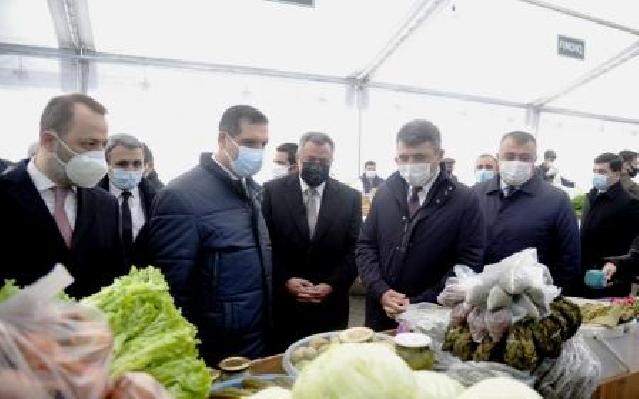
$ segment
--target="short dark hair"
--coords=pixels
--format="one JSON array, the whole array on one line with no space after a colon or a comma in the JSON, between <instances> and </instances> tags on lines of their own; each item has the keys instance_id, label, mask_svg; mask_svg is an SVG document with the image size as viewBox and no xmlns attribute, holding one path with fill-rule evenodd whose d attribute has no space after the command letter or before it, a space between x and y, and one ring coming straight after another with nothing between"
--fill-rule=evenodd
<instances>
[{"instance_id":1,"label":"short dark hair","mask_svg":"<svg viewBox=\"0 0 639 399\"><path fill-rule=\"evenodd\" d=\"M436 149L441 149L441 137L439 129L430 121L423 119L416 119L405 124L398 132L396 138L396 143L401 142L411 147L413 147L426 142L430 142Z\"/></svg>"},{"instance_id":2,"label":"short dark hair","mask_svg":"<svg viewBox=\"0 0 639 399\"><path fill-rule=\"evenodd\" d=\"M639 153L629 150L624 150L620 152L619 155L623 160L625 162L631 162L635 160L637 158L638 154Z\"/></svg>"},{"instance_id":3,"label":"short dark hair","mask_svg":"<svg viewBox=\"0 0 639 399\"><path fill-rule=\"evenodd\" d=\"M555 151L551 150L548 150L544 152L544 160L556 160L557 156Z\"/></svg>"},{"instance_id":4,"label":"short dark hair","mask_svg":"<svg viewBox=\"0 0 639 399\"><path fill-rule=\"evenodd\" d=\"M505 134L502 138L500 142L501 143L508 139L513 139L517 144L522 145L531 142L536 145L536 140L534 136L530 133L522 131L512 131Z\"/></svg>"},{"instance_id":5,"label":"short dark hair","mask_svg":"<svg viewBox=\"0 0 639 399\"><path fill-rule=\"evenodd\" d=\"M369 166L376 166L376 162L374 161L366 161L364 165L365 168Z\"/></svg>"},{"instance_id":6,"label":"short dark hair","mask_svg":"<svg viewBox=\"0 0 639 399\"><path fill-rule=\"evenodd\" d=\"M623 159L616 154L608 152L599 155L594 159L594 163L599 164L608 164L610 168L613 172L617 172L621 171L623 164Z\"/></svg>"},{"instance_id":7,"label":"short dark hair","mask_svg":"<svg viewBox=\"0 0 639 399\"><path fill-rule=\"evenodd\" d=\"M47 103L41 116L40 123L40 132L47 130L52 130L61 135L66 135L70 129L74 114L74 108L75 104L82 104L86 106L92 111L101 115L105 115L107 111L105 107L97 101L86 95L78 93L55 96Z\"/></svg>"},{"instance_id":8,"label":"short dark hair","mask_svg":"<svg viewBox=\"0 0 639 399\"><path fill-rule=\"evenodd\" d=\"M238 136L241 132L241 124L243 121L249 124L255 125L268 124L268 119L262 112L251 106L247 105L236 105L227 109L222 115L219 125L219 130L227 133L232 137Z\"/></svg>"},{"instance_id":9,"label":"short dark hair","mask_svg":"<svg viewBox=\"0 0 639 399\"><path fill-rule=\"evenodd\" d=\"M150 149L146 143L142 143L143 148L144 152L144 160L145 164L149 164L154 165L154 158L152 153Z\"/></svg>"},{"instance_id":10,"label":"short dark hair","mask_svg":"<svg viewBox=\"0 0 639 399\"><path fill-rule=\"evenodd\" d=\"M284 143L279 145L276 149L277 152L283 152L287 153L287 157L289 164L293 165L297 163L296 161L296 157L298 149L298 145L294 143Z\"/></svg>"},{"instance_id":11,"label":"short dark hair","mask_svg":"<svg viewBox=\"0 0 639 399\"><path fill-rule=\"evenodd\" d=\"M128 149L142 149L144 153L144 146L138 139L133 136L126 134L119 134L109 137L108 143L106 147L105 152L106 161L109 162L111 153L113 149L119 146L122 146Z\"/></svg>"},{"instance_id":12,"label":"short dark hair","mask_svg":"<svg viewBox=\"0 0 639 399\"><path fill-rule=\"evenodd\" d=\"M315 144L320 145L329 144L329 145L333 151L335 147L333 140L327 134L320 132L308 132L304 133L300 139L299 148L302 149L307 142L311 142Z\"/></svg>"},{"instance_id":13,"label":"short dark hair","mask_svg":"<svg viewBox=\"0 0 639 399\"><path fill-rule=\"evenodd\" d=\"M497 158L493 155L492 154L484 153L479 156L479 158L490 158L496 162L497 162Z\"/></svg>"}]
</instances>

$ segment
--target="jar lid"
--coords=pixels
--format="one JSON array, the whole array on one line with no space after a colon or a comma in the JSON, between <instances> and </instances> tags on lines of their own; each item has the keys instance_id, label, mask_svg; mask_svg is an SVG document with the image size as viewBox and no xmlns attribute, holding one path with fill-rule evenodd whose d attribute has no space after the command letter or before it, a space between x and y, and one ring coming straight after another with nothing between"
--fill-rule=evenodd
<instances>
[{"instance_id":1,"label":"jar lid","mask_svg":"<svg viewBox=\"0 0 639 399\"><path fill-rule=\"evenodd\" d=\"M420 333L401 333L396 335L394 340L396 345L403 347L410 348L423 348L428 347L432 344L432 339L428 336L424 334Z\"/></svg>"},{"instance_id":2,"label":"jar lid","mask_svg":"<svg viewBox=\"0 0 639 399\"><path fill-rule=\"evenodd\" d=\"M241 371L247 369L250 365L251 361L249 359L242 357L230 357L223 360L219 363L219 368L225 371L230 372L234 372Z\"/></svg>"}]
</instances>

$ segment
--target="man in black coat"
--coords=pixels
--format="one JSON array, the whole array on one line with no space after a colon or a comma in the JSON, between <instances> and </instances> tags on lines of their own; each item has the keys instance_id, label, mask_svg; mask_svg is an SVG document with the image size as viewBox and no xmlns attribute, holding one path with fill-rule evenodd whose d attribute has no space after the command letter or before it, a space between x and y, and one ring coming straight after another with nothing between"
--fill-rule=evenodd
<instances>
[{"instance_id":1,"label":"man in black coat","mask_svg":"<svg viewBox=\"0 0 639 399\"><path fill-rule=\"evenodd\" d=\"M397 163L400 171L390 176L380 188L374 199L357 245L356 260L360 275L367 289L366 308L366 325L376 330L382 330L397 327L393 318L404 311L409 303L435 302L454 266L459 264L478 269L482 261L484 242L484 223L477 198L468 187L451 179L441 164L442 151L440 133L436 126L426 120L415 120L404 125L397 135Z\"/></svg>"},{"instance_id":2,"label":"man in black coat","mask_svg":"<svg viewBox=\"0 0 639 399\"><path fill-rule=\"evenodd\" d=\"M150 186L157 191L160 191L166 185L160 180L154 165L154 158L153 154L147 144L143 142L144 156L144 176Z\"/></svg>"},{"instance_id":3,"label":"man in black coat","mask_svg":"<svg viewBox=\"0 0 639 399\"><path fill-rule=\"evenodd\" d=\"M639 233L639 200L635 199L623 188L620 180L623 160L615 154L609 153L604 153L595 158L593 170L593 188L587 195L588 204L582 216L581 230L582 268L583 273L591 269L601 269L606 262L607 257L621 256L627 254L633 240ZM586 294L591 297L610 296L624 296L629 294L630 288L630 280L624 280L604 290L596 290L586 289Z\"/></svg>"},{"instance_id":4,"label":"man in black coat","mask_svg":"<svg viewBox=\"0 0 639 399\"><path fill-rule=\"evenodd\" d=\"M0 160L0 174L13 165L13 163L7 160L1 159Z\"/></svg>"},{"instance_id":5,"label":"man in black coat","mask_svg":"<svg viewBox=\"0 0 639 399\"><path fill-rule=\"evenodd\" d=\"M370 192L375 192L384 181L383 179L378 176L376 168L376 163L373 161L367 161L364 165L365 169L363 174L360 178L362 185L362 193L366 195L372 194Z\"/></svg>"},{"instance_id":6,"label":"man in black coat","mask_svg":"<svg viewBox=\"0 0 639 399\"><path fill-rule=\"evenodd\" d=\"M18 285L29 285L52 270L56 263L64 264L76 281L66 290L71 296L79 298L95 293L103 286L111 284L116 277L127 272L119 233L117 200L100 188L93 188L106 172L104 152L108 134L104 115L106 111L102 105L85 95L73 94L53 98L44 109L40 124L40 145L35 158L20 163L14 168L0 176L0 218L2 225L0 232L0 251L3 257L0 280L15 279Z\"/></svg>"},{"instance_id":7,"label":"man in black coat","mask_svg":"<svg viewBox=\"0 0 639 399\"><path fill-rule=\"evenodd\" d=\"M298 164L302 168L300 173L266 183L264 187L263 212L270 234L273 250L275 336L279 342L274 342L275 350L282 350L298 339L317 333L343 329L348 326L349 306L348 291L356 276L354 251L362 220L361 207L361 195L355 190L329 177L329 171L333 159L334 143L325 133L310 132L302 136L299 147Z\"/></svg>"},{"instance_id":8,"label":"man in black coat","mask_svg":"<svg viewBox=\"0 0 639 399\"><path fill-rule=\"evenodd\" d=\"M127 258L130 264L144 267L150 263L145 252L147 235L146 222L150 220L152 203L158 191L147 179L143 177L145 160L144 149L144 144L131 135L120 134L110 137L105 154L109 169L108 173L98 185L108 191L118 199L120 210L120 216L121 234Z\"/></svg>"}]
</instances>

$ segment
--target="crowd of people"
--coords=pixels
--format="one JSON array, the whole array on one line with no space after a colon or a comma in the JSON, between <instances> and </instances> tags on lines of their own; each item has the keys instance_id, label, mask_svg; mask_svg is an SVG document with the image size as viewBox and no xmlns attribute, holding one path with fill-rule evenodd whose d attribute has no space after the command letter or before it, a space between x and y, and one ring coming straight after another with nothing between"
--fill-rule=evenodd
<instances>
[{"instance_id":1,"label":"crowd of people","mask_svg":"<svg viewBox=\"0 0 639 399\"><path fill-rule=\"evenodd\" d=\"M94 293L128 271L131 265L160 267L183 314L198 327L202 355L211 366L231 354L253 358L282 351L294 341L314 333L346 328L349 314L349 289L359 274L366 289L366 325L380 331L396 327L395 318L412 303L435 302L454 266L462 263L476 270L526 248L536 248L539 260L549 268L555 284L567 295L592 296L627 295L639 271L639 186L632 180L638 169L636 152L604 153L593 159L593 184L579 222L567 194L553 182L568 186L572 183L553 168L555 153L547 152L538 167L536 137L524 131L507 132L495 146L497 155L481 154L476 161L476 184L470 188L454 178L454 160L444 158L441 132L431 121L419 119L407 122L396 134L395 159L397 171L384 180L377 175L375 161L365 163L359 191L330 177L336 143L325 132L304 132L297 143L279 144L274 155L274 178L260 187L252 178L261 169L269 140L268 117L252 106L233 105L220 116L215 152L203 152L195 166L163 187L157 176L149 148L132 135L109 135L105 107L87 95L73 94L51 98L40 118L39 141L28 158L14 163L2 162L0 180L1 250L6 259L0 270L0 281L13 278L20 285L30 284L50 271L57 262L65 265L75 279L67 293L78 298ZM582 284L585 271L593 269L604 270L609 285L600 290ZM369 213L362 218L362 194L373 198Z\"/></svg>"}]
</instances>

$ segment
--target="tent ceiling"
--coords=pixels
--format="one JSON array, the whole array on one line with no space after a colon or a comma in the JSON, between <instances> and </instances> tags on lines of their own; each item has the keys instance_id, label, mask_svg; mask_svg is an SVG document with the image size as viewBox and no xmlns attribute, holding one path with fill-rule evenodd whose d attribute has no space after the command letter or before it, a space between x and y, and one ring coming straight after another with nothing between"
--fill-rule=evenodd
<instances>
[{"instance_id":1,"label":"tent ceiling","mask_svg":"<svg viewBox=\"0 0 639 399\"><path fill-rule=\"evenodd\" d=\"M86 62L130 63L305 79L351 84L354 76L363 77L372 87L522 107L536 100L549 100L540 111L568 109L592 116L616 115L633 122L638 120L636 85L637 57L637 51L600 75L592 73L639 40L639 3L630 1L568 0L404 0L382 1L356 0L317 0L314 8L296 6L280 2L259 0L190 1L181 3L149 0L128 1L124 0L48 0L49 6L43 0L3 0L0 4L0 53L81 61L86 64L78 72L81 89L86 89L88 80ZM578 60L557 56L556 43L558 33L586 41L586 60ZM56 50L57 46L74 48L71 52Z\"/></svg>"}]
</instances>

